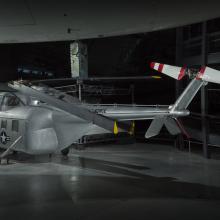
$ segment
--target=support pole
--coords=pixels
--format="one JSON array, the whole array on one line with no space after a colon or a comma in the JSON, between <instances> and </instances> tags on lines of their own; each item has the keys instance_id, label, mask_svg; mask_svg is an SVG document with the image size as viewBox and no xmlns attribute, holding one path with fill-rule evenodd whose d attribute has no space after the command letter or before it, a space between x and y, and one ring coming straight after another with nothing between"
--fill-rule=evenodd
<instances>
[{"instance_id":1,"label":"support pole","mask_svg":"<svg viewBox=\"0 0 220 220\"><path fill-rule=\"evenodd\" d=\"M201 119L202 131L203 149L203 154L205 158L210 158L210 153L208 148L209 138L209 122L206 116L208 113L208 94L206 86L203 86L201 89ZM207 22L203 22L202 27L202 60L201 64L203 65L207 65L207 52L208 54L207 47Z\"/></svg>"},{"instance_id":2,"label":"support pole","mask_svg":"<svg viewBox=\"0 0 220 220\"><path fill-rule=\"evenodd\" d=\"M182 65L183 53L183 27L179 27L177 28L176 29L176 65L180 66ZM181 150L185 149L184 148L184 138L182 133L178 135L177 135L174 142L175 147ZM175 90L175 99L177 100L182 91L182 82L177 80L176 79Z\"/></svg>"},{"instance_id":3,"label":"support pole","mask_svg":"<svg viewBox=\"0 0 220 220\"><path fill-rule=\"evenodd\" d=\"M7 149L8 150L6 150L0 155L0 159L2 159L9 155L10 151L13 150L14 146L19 142L22 137L23 136L19 136Z\"/></svg>"},{"instance_id":4,"label":"support pole","mask_svg":"<svg viewBox=\"0 0 220 220\"><path fill-rule=\"evenodd\" d=\"M77 77L85 79L88 78L88 56L87 45L84 43L76 41L70 44L70 52L71 70L71 76L73 77Z\"/></svg>"},{"instance_id":5,"label":"support pole","mask_svg":"<svg viewBox=\"0 0 220 220\"><path fill-rule=\"evenodd\" d=\"M180 66L182 65L183 53L183 27L178 27L176 30L176 65L180 65ZM176 80L176 99L178 98L181 93L182 87L181 81Z\"/></svg>"},{"instance_id":6,"label":"support pole","mask_svg":"<svg viewBox=\"0 0 220 220\"><path fill-rule=\"evenodd\" d=\"M81 79L79 79L77 80L78 90L78 98L81 103L82 100L82 83L83 83Z\"/></svg>"}]
</instances>

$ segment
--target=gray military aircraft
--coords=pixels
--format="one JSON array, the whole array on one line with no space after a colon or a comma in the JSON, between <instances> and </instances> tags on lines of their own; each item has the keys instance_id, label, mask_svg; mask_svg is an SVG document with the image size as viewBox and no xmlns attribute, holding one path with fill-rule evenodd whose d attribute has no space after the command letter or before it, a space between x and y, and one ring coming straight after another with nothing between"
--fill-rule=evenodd
<instances>
[{"instance_id":1,"label":"gray military aircraft","mask_svg":"<svg viewBox=\"0 0 220 220\"><path fill-rule=\"evenodd\" d=\"M19 151L34 155L43 154L51 154L57 152L63 151L64 154L68 154L68 150L64 151L72 144L80 139L83 135L97 133L110 132L117 134L122 130L133 134L134 126L133 121L140 120L153 120L145 135L146 139L158 135L164 124L170 134L175 135L179 133L183 130L178 122L179 117L189 116L190 112L186 109L201 87L209 82L220 83L220 76L219 71L204 66L201 70L196 72L190 69L155 63L151 63L151 67L156 70L176 79L180 80L186 75L196 74L192 80L174 104L169 106L148 106L126 105L94 105L83 103L71 96L61 92L53 88L41 85L35 85L30 82L24 81L16 81L10 82L6 88L0 94L1 111L0 112L1 125L0 136L0 147L6 150L0 157L1 158L7 157L11 151Z\"/></svg>"}]
</instances>

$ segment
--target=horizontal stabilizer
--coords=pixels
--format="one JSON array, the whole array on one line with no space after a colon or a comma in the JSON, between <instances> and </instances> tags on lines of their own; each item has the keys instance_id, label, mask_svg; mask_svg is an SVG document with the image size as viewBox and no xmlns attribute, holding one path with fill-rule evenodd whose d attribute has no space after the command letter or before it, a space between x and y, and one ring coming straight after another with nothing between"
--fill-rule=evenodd
<instances>
[{"instance_id":1,"label":"horizontal stabilizer","mask_svg":"<svg viewBox=\"0 0 220 220\"><path fill-rule=\"evenodd\" d=\"M209 67L202 67L196 78L198 79L202 79L204 81L209 82L216 83L220 84L220 71L213 69Z\"/></svg>"},{"instance_id":2,"label":"horizontal stabilizer","mask_svg":"<svg viewBox=\"0 0 220 220\"><path fill-rule=\"evenodd\" d=\"M175 120L176 119L171 118L167 118L165 121L165 127L166 127L170 134L175 135L180 134L181 132L181 131Z\"/></svg>"},{"instance_id":3,"label":"horizontal stabilizer","mask_svg":"<svg viewBox=\"0 0 220 220\"><path fill-rule=\"evenodd\" d=\"M151 124L147 131L145 135L145 138L150 138L159 134L164 124L165 118L155 118L151 123Z\"/></svg>"},{"instance_id":4,"label":"horizontal stabilizer","mask_svg":"<svg viewBox=\"0 0 220 220\"><path fill-rule=\"evenodd\" d=\"M170 134L172 135L176 135L181 133L182 132L175 119L170 117L159 117L161 118L156 118L151 122L150 126L147 131L145 135L145 138L150 138L155 136L159 134L164 124Z\"/></svg>"},{"instance_id":5,"label":"horizontal stabilizer","mask_svg":"<svg viewBox=\"0 0 220 220\"><path fill-rule=\"evenodd\" d=\"M180 67L168 65L154 62L152 62L150 66L151 66L151 68L155 70L165 74L171 77L177 79L175 80L180 80L185 76L186 72L186 68L184 67Z\"/></svg>"}]
</instances>

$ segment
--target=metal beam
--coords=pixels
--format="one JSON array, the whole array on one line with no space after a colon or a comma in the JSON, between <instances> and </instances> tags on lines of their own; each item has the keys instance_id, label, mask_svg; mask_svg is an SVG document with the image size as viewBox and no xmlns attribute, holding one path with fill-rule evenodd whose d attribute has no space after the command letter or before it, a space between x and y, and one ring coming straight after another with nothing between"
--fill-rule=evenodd
<instances>
[{"instance_id":1,"label":"metal beam","mask_svg":"<svg viewBox=\"0 0 220 220\"><path fill-rule=\"evenodd\" d=\"M208 113L208 94L207 89L204 85L201 89L201 119L202 131L203 149L203 154L205 158L210 158L210 154L208 146L209 140L209 124L208 120L206 116ZM202 27L202 55L201 64L203 65L207 65L207 52L208 54L207 47L207 22L203 22Z\"/></svg>"},{"instance_id":2,"label":"metal beam","mask_svg":"<svg viewBox=\"0 0 220 220\"><path fill-rule=\"evenodd\" d=\"M180 65L182 64L183 56L183 27L178 27L176 30L176 65ZM177 79L176 84L176 99L178 98L181 92L182 88L182 86L181 81L178 81Z\"/></svg>"},{"instance_id":3,"label":"metal beam","mask_svg":"<svg viewBox=\"0 0 220 220\"><path fill-rule=\"evenodd\" d=\"M183 27L179 27L177 28L176 29L176 65L178 66L182 65L183 55ZM184 141L182 141L183 139L183 135L182 133L178 135L177 135L174 143L175 147L180 149L181 150L185 149L184 148ZM175 92L176 100L178 99L182 91L182 82L178 80L176 80L175 88Z\"/></svg>"}]
</instances>

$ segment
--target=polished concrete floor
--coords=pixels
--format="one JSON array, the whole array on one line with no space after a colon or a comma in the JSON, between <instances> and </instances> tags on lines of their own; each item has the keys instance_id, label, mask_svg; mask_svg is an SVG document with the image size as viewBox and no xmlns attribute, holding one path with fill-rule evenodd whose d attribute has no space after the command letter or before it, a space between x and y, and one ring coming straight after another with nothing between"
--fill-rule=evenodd
<instances>
[{"instance_id":1,"label":"polished concrete floor","mask_svg":"<svg viewBox=\"0 0 220 220\"><path fill-rule=\"evenodd\" d=\"M82 220L87 219L124 219L128 220L133 219L188 219L220 219L220 160L207 160L200 156L180 151L168 146L141 144L131 145L105 145L93 146L83 151L72 150L68 159L58 155L50 159L46 156L34 157L18 154L9 165L1 165L0 170L0 219L26 220L37 219L41 220L46 219L78 219Z\"/></svg>"}]
</instances>

